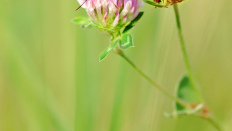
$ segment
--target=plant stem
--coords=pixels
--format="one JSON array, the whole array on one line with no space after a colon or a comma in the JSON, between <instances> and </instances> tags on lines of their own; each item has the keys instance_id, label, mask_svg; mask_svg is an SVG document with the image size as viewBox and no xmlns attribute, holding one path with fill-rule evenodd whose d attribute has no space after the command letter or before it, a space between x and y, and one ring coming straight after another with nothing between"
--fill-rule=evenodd
<instances>
[{"instance_id":1,"label":"plant stem","mask_svg":"<svg viewBox=\"0 0 232 131\"><path fill-rule=\"evenodd\" d=\"M176 19L178 31L180 42L182 52L184 59L185 65L187 69L188 73L188 75L193 86L198 93L198 90L195 85L194 79L192 73L189 60L188 61L188 57L185 45L183 36L182 31L180 19L178 7L178 5L176 4L173 5L174 8Z\"/></svg>"},{"instance_id":2,"label":"plant stem","mask_svg":"<svg viewBox=\"0 0 232 131\"><path fill-rule=\"evenodd\" d=\"M217 122L211 117L206 119L206 120L212 124L218 131L223 131Z\"/></svg>"},{"instance_id":3,"label":"plant stem","mask_svg":"<svg viewBox=\"0 0 232 131\"><path fill-rule=\"evenodd\" d=\"M196 92L199 92L195 84L191 69L187 54L187 51L186 50L184 41L182 31L180 19L178 7L177 3L173 5L176 18L177 25L180 42L181 48L183 54L185 65L187 69L190 80L192 83L193 87L194 87ZM205 119L213 125L218 131L222 131L221 126L220 128L220 124L217 123L212 117L206 118L202 117ZM200 96L199 98L201 98Z\"/></svg>"},{"instance_id":4,"label":"plant stem","mask_svg":"<svg viewBox=\"0 0 232 131\"><path fill-rule=\"evenodd\" d=\"M214 127L216 128L214 129L217 129L219 131L223 131L223 130L217 120L216 121L212 115L208 117L203 116L199 115L196 115L196 116L206 120L207 121Z\"/></svg>"},{"instance_id":5,"label":"plant stem","mask_svg":"<svg viewBox=\"0 0 232 131\"><path fill-rule=\"evenodd\" d=\"M187 104L185 102L169 93L168 91L159 85L159 84L152 80L152 78L150 77L137 66L129 57L124 54L122 50L118 48L116 52L130 64L134 69L148 81L155 87L157 88L167 96L171 99L175 101L183 106L185 106L186 108Z\"/></svg>"}]
</instances>

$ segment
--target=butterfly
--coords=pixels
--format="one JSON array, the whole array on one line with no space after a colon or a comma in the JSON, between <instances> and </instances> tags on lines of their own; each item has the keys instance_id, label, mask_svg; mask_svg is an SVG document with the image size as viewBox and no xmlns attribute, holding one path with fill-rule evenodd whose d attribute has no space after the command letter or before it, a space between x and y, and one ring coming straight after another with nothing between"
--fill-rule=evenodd
<instances>
[{"instance_id":1,"label":"butterfly","mask_svg":"<svg viewBox=\"0 0 232 131\"><path fill-rule=\"evenodd\" d=\"M88 0L85 0L76 10L76 11L80 9ZM119 8L112 0L108 0L113 3L117 10L118 9L119 11Z\"/></svg>"}]
</instances>

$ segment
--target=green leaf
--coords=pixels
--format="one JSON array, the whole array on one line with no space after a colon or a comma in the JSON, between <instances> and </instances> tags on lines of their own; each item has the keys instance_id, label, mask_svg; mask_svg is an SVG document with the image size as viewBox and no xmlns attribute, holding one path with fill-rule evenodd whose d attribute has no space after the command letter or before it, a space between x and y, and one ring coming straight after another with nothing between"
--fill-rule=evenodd
<instances>
[{"instance_id":1,"label":"green leaf","mask_svg":"<svg viewBox=\"0 0 232 131\"><path fill-rule=\"evenodd\" d=\"M122 49L126 49L132 47L133 47L132 38L133 37L129 34L123 34L120 41L120 48Z\"/></svg>"},{"instance_id":2,"label":"green leaf","mask_svg":"<svg viewBox=\"0 0 232 131\"><path fill-rule=\"evenodd\" d=\"M200 95L197 91L193 86L188 76L184 76L180 82L177 89L177 97L190 104L197 104L201 103L201 100ZM176 109L177 111L181 111L186 110L186 107L184 107L178 103L174 104L176 105Z\"/></svg>"},{"instance_id":3,"label":"green leaf","mask_svg":"<svg viewBox=\"0 0 232 131\"><path fill-rule=\"evenodd\" d=\"M144 13L145 12L140 12L137 17L130 22L131 23L127 25L123 31L123 33L126 33L127 32L134 27L139 20L140 20Z\"/></svg>"},{"instance_id":4,"label":"green leaf","mask_svg":"<svg viewBox=\"0 0 232 131\"><path fill-rule=\"evenodd\" d=\"M175 111L172 113L164 113L165 116L171 118L176 118L181 116L197 114L204 106L205 105L201 103L201 99L200 95L196 89L195 89L190 80L188 76L184 76L179 83L178 86L176 94L178 98L184 101L187 105L185 106L178 104L180 103L175 102Z\"/></svg>"},{"instance_id":5,"label":"green leaf","mask_svg":"<svg viewBox=\"0 0 232 131\"><path fill-rule=\"evenodd\" d=\"M91 22L90 21L88 18L81 17L77 17L73 19L72 18L72 22L73 22L80 25L85 25Z\"/></svg>"},{"instance_id":6,"label":"green leaf","mask_svg":"<svg viewBox=\"0 0 232 131\"><path fill-rule=\"evenodd\" d=\"M118 37L117 39L115 39L109 47L100 54L100 61L102 61L110 52L111 51L112 51L119 41Z\"/></svg>"},{"instance_id":7,"label":"green leaf","mask_svg":"<svg viewBox=\"0 0 232 131\"><path fill-rule=\"evenodd\" d=\"M95 25L87 18L81 17L77 17L71 20L71 21L81 26L83 28L92 27Z\"/></svg>"}]
</instances>

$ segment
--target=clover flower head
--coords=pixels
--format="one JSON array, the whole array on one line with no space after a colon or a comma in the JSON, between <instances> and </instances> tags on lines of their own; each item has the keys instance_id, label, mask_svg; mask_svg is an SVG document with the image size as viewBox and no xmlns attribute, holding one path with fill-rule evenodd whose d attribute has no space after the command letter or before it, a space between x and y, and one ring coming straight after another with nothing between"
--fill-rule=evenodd
<instances>
[{"instance_id":1,"label":"clover flower head","mask_svg":"<svg viewBox=\"0 0 232 131\"><path fill-rule=\"evenodd\" d=\"M139 7L141 6L141 2L137 0L78 0L78 1L82 7L86 9L87 14L91 17L92 21L95 25L97 27L103 30L105 30L111 32L115 32L119 30L123 27L129 22L131 21L138 16L139 12Z\"/></svg>"}]
</instances>

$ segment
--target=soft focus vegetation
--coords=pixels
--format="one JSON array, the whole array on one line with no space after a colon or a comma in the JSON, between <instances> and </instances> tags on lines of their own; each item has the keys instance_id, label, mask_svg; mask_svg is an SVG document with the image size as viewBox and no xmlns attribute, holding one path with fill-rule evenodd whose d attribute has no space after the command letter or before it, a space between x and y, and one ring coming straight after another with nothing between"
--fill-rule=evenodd
<instances>
[{"instance_id":1,"label":"soft focus vegetation","mask_svg":"<svg viewBox=\"0 0 232 131\"><path fill-rule=\"evenodd\" d=\"M216 131L207 121L191 116L175 119L166 118L162 113L171 112L173 103L159 91L154 88L122 59L112 52L105 60L99 63L99 54L108 46L110 37L95 29L83 29L69 21L76 16L86 16L84 9L74 12L79 5L75 0L64 0L60 1L50 0L39 0L35 1L25 0L0 0L0 131L108 131ZM189 0L180 4L180 12L187 49L193 71L207 104L227 131L232 131L232 36L232 24L231 7L232 1L228 0L213 1L209 0ZM145 13L132 32L135 48L128 49L126 53L158 82L172 92L176 89L177 83L186 72L179 44L173 8L161 9L156 9L146 4L142 9Z\"/></svg>"}]
</instances>

